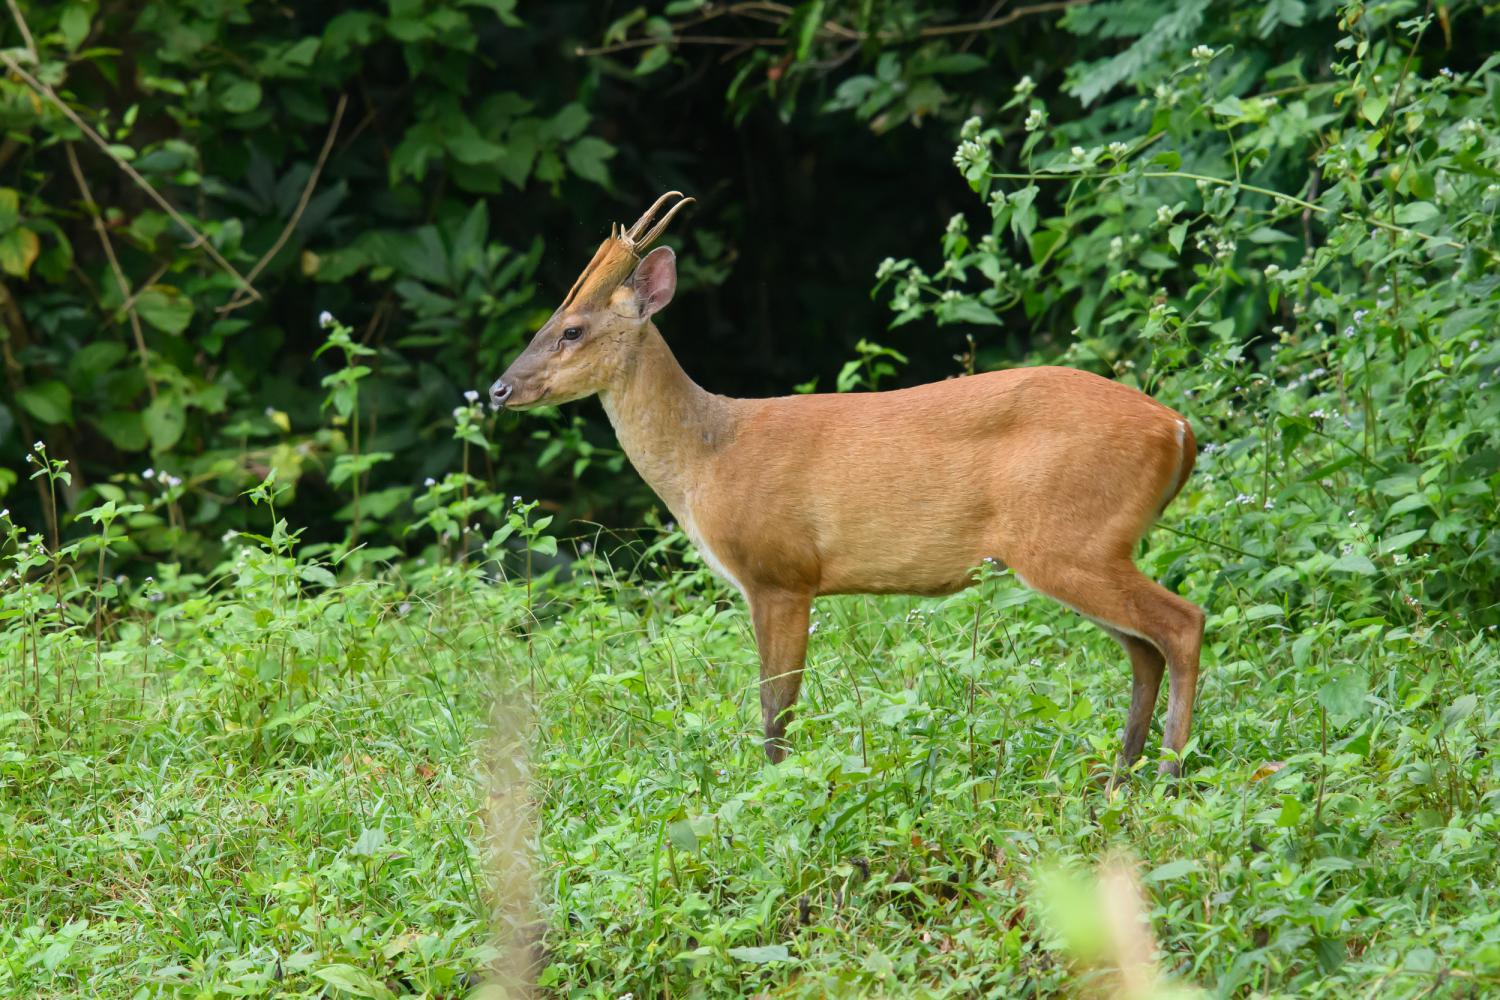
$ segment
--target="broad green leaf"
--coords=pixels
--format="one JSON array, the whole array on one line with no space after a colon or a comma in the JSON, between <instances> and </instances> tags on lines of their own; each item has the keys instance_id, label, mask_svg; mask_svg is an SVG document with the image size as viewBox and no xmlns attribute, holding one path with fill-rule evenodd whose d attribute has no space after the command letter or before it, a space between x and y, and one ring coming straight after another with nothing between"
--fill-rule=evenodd
<instances>
[{"instance_id":1,"label":"broad green leaf","mask_svg":"<svg viewBox=\"0 0 1500 1000\"><path fill-rule=\"evenodd\" d=\"M135 307L141 318L153 327L163 332L176 335L180 334L186 329L193 315L193 304L190 298L176 287L160 284L155 284L142 291L136 299Z\"/></svg>"},{"instance_id":2,"label":"broad green leaf","mask_svg":"<svg viewBox=\"0 0 1500 1000\"><path fill-rule=\"evenodd\" d=\"M1372 125L1378 124L1388 105L1390 94L1384 90L1371 90L1362 101L1360 108L1361 115Z\"/></svg>"},{"instance_id":3,"label":"broad green leaf","mask_svg":"<svg viewBox=\"0 0 1500 1000\"><path fill-rule=\"evenodd\" d=\"M161 452L169 451L180 439L186 427L186 414L183 402L176 394L164 392L148 404L142 414L142 419L154 451Z\"/></svg>"},{"instance_id":4,"label":"broad green leaf","mask_svg":"<svg viewBox=\"0 0 1500 1000\"><path fill-rule=\"evenodd\" d=\"M1377 572L1377 568L1365 554L1358 552L1350 552L1343 555L1333 563L1332 569L1337 572L1343 572L1361 575L1372 575Z\"/></svg>"},{"instance_id":5,"label":"broad green leaf","mask_svg":"<svg viewBox=\"0 0 1500 1000\"><path fill-rule=\"evenodd\" d=\"M110 411L102 414L91 423L117 448L126 452L144 451L147 447L149 439L144 424L143 413L134 411Z\"/></svg>"},{"instance_id":6,"label":"broad green leaf","mask_svg":"<svg viewBox=\"0 0 1500 1000\"><path fill-rule=\"evenodd\" d=\"M572 141L581 135L591 119L588 110L582 103L573 102L566 105L552 117L546 126L545 131L550 138L560 142Z\"/></svg>"},{"instance_id":7,"label":"broad green leaf","mask_svg":"<svg viewBox=\"0 0 1500 1000\"><path fill-rule=\"evenodd\" d=\"M1353 720L1364 713L1366 695L1368 688L1364 677L1351 672L1327 683L1319 691L1317 697L1320 704L1337 723L1343 724Z\"/></svg>"},{"instance_id":8,"label":"broad green leaf","mask_svg":"<svg viewBox=\"0 0 1500 1000\"><path fill-rule=\"evenodd\" d=\"M689 820L684 819L669 824L667 831L668 838L675 848L688 853L696 853L699 848L699 840Z\"/></svg>"},{"instance_id":9,"label":"broad green leaf","mask_svg":"<svg viewBox=\"0 0 1500 1000\"><path fill-rule=\"evenodd\" d=\"M1411 225L1423 222L1435 218L1440 214L1438 208L1430 202L1422 201L1417 201L1402 205L1396 210L1395 217L1397 222L1403 225Z\"/></svg>"},{"instance_id":10,"label":"broad green leaf","mask_svg":"<svg viewBox=\"0 0 1500 1000\"><path fill-rule=\"evenodd\" d=\"M7 274L25 279L29 275L30 269L40 252L40 241L37 233L26 227L17 226L0 236L0 268Z\"/></svg>"},{"instance_id":11,"label":"broad green leaf","mask_svg":"<svg viewBox=\"0 0 1500 1000\"><path fill-rule=\"evenodd\" d=\"M58 26L65 45L69 52L75 51L87 37L90 26L89 7L81 3L73 3L66 8L60 16Z\"/></svg>"},{"instance_id":12,"label":"broad green leaf","mask_svg":"<svg viewBox=\"0 0 1500 1000\"><path fill-rule=\"evenodd\" d=\"M943 318L945 322L956 323L966 323L1001 326L1002 321L992 309L972 299L964 298L953 301L948 308L942 310L945 314Z\"/></svg>"},{"instance_id":13,"label":"broad green leaf","mask_svg":"<svg viewBox=\"0 0 1500 1000\"><path fill-rule=\"evenodd\" d=\"M635 74L643 76L650 74L665 65L670 59L671 51L667 45L663 44L648 47L642 54L634 70Z\"/></svg>"},{"instance_id":14,"label":"broad green leaf","mask_svg":"<svg viewBox=\"0 0 1500 1000\"><path fill-rule=\"evenodd\" d=\"M57 424L70 422L72 418L72 395L67 386L58 380L48 380L33 386L25 386L16 393L16 401L20 406L38 420L47 424Z\"/></svg>"},{"instance_id":15,"label":"broad green leaf","mask_svg":"<svg viewBox=\"0 0 1500 1000\"><path fill-rule=\"evenodd\" d=\"M569 146L566 155L568 166L578 175L584 179L603 185L608 183L609 177L607 162L615 154L615 147L602 139L592 136L584 136Z\"/></svg>"},{"instance_id":16,"label":"broad green leaf","mask_svg":"<svg viewBox=\"0 0 1500 1000\"><path fill-rule=\"evenodd\" d=\"M755 964L764 964L787 961L790 957L787 947L780 945L769 945L767 946L751 946L728 948L728 955L738 961Z\"/></svg>"},{"instance_id":17,"label":"broad green leaf","mask_svg":"<svg viewBox=\"0 0 1500 1000\"><path fill-rule=\"evenodd\" d=\"M253 110L261 103L262 91L260 84L256 81L238 77L230 77L218 92L218 100L221 107L232 114L243 114Z\"/></svg>"},{"instance_id":18,"label":"broad green leaf","mask_svg":"<svg viewBox=\"0 0 1500 1000\"><path fill-rule=\"evenodd\" d=\"M1403 532L1385 539L1381 540L1379 547L1381 554L1390 554L1402 551L1422 538L1427 534L1427 528L1420 528L1409 531Z\"/></svg>"},{"instance_id":19,"label":"broad green leaf","mask_svg":"<svg viewBox=\"0 0 1500 1000\"><path fill-rule=\"evenodd\" d=\"M1143 881L1153 884L1162 882L1175 880L1201 870L1201 863L1196 860L1184 858L1165 863L1153 869L1143 877Z\"/></svg>"},{"instance_id":20,"label":"broad green leaf","mask_svg":"<svg viewBox=\"0 0 1500 1000\"><path fill-rule=\"evenodd\" d=\"M12 188L0 187L0 235L9 231L19 222L19 192Z\"/></svg>"},{"instance_id":21,"label":"broad green leaf","mask_svg":"<svg viewBox=\"0 0 1500 1000\"><path fill-rule=\"evenodd\" d=\"M333 964L313 971L314 976L332 986L358 997L371 998L371 1000L384 1000L393 996L390 990L368 973L354 966L346 964Z\"/></svg>"},{"instance_id":22,"label":"broad green leaf","mask_svg":"<svg viewBox=\"0 0 1500 1000\"><path fill-rule=\"evenodd\" d=\"M352 848L352 854L361 857L374 857L378 855L389 839L383 829L379 827L363 827Z\"/></svg>"},{"instance_id":23,"label":"broad green leaf","mask_svg":"<svg viewBox=\"0 0 1500 1000\"><path fill-rule=\"evenodd\" d=\"M1470 716L1478 708L1478 698L1471 693L1460 697L1444 708L1440 722L1440 727L1442 731L1446 732Z\"/></svg>"},{"instance_id":24,"label":"broad green leaf","mask_svg":"<svg viewBox=\"0 0 1500 1000\"><path fill-rule=\"evenodd\" d=\"M1188 227L1188 223L1178 223L1170 228L1168 232L1168 240L1175 252L1181 253L1182 247Z\"/></svg>"}]
</instances>

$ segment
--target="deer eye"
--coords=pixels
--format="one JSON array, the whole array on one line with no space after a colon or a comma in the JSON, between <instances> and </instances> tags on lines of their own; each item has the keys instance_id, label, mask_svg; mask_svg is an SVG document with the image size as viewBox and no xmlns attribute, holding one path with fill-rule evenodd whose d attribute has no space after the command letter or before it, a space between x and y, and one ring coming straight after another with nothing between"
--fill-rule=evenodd
<instances>
[{"instance_id":1,"label":"deer eye","mask_svg":"<svg viewBox=\"0 0 1500 1000\"><path fill-rule=\"evenodd\" d=\"M583 329L578 326L571 326L564 329L562 336L563 339L569 341L576 341L583 335Z\"/></svg>"}]
</instances>

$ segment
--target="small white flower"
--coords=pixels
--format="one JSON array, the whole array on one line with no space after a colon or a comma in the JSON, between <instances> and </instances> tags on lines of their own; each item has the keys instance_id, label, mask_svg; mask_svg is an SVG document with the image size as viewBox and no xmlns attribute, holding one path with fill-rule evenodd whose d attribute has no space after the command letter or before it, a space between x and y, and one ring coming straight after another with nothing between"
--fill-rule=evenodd
<instances>
[{"instance_id":1,"label":"small white flower","mask_svg":"<svg viewBox=\"0 0 1500 1000\"><path fill-rule=\"evenodd\" d=\"M1033 92L1035 88L1035 83L1029 75L1025 75L1015 84L1013 89L1015 93L1021 96L1027 96Z\"/></svg>"},{"instance_id":2,"label":"small white flower","mask_svg":"<svg viewBox=\"0 0 1500 1000\"><path fill-rule=\"evenodd\" d=\"M337 321L332 313L326 309L319 313L318 321L320 327L326 329L333 325Z\"/></svg>"},{"instance_id":3,"label":"small white flower","mask_svg":"<svg viewBox=\"0 0 1500 1000\"><path fill-rule=\"evenodd\" d=\"M1194 60L1200 62L1206 62L1212 59L1215 55L1215 51L1212 47L1205 45L1197 45L1191 51L1191 55Z\"/></svg>"},{"instance_id":4,"label":"small white flower","mask_svg":"<svg viewBox=\"0 0 1500 1000\"><path fill-rule=\"evenodd\" d=\"M33 446L34 450L38 452L45 452L45 446L43 441L37 440Z\"/></svg>"},{"instance_id":5,"label":"small white flower","mask_svg":"<svg viewBox=\"0 0 1500 1000\"><path fill-rule=\"evenodd\" d=\"M1275 280L1281 269L1278 265L1273 263L1267 265L1264 270L1264 275L1267 280Z\"/></svg>"},{"instance_id":6,"label":"small white flower","mask_svg":"<svg viewBox=\"0 0 1500 1000\"><path fill-rule=\"evenodd\" d=\"M1129 147L1125 142L1115 141L1109 144L1108 149L1110 154L1117 159L1123 158L1129 152Z\"/></svg>"},{"instance_id":7,"label":"small white flower","mask_svg":"<svg viewBox=\"0 0 1500 1000\"><path fill-rule=\"evenodd\" d=\"M470 389L464 393L464 398L471 404L472 404L478 401L480 397L478 391Z\"/></svg>"},{"instance_id":8,"label":"small white flower","mask_svg":"<svg viewBox=\"0 0 1500 1000\"><path fill-rule=\"evenodd\" d=\"M984 144L974 140L965 140L957 148L954 155L954 164L961 169L966 169L972 165L983 165L987 159L987 150Z\"/></svg>"},{"instance_id":9,"label":"small white flower","mask_svg":"<svg viewBox=\"0 0 1500 1000\"><path fill-rule=\"evenodd\" d=\"M522 498L518 495L512 497L512 501L513 505L520 505L522 502Z\"/></svg>"},{"instance_id":10,"label":"small white flower","mask_svg":"<svg viewBox=\"0 0 1500 1000\"><path fill-rule=\"evenodd\" d=\"M1085 158L1086 154L1085 148L1081 146L1076 145L1071 147L1070 154L1073 159L1078 160Z\"/></svg>"},{"instance_id":11,"label":"small white flower","mask_svg":"<svg viewBox=\"0 0 1500 1000\"><path fill-rule=\"evenodd\" d=\"M155 479L156 471L152 468L149 467L142 472L142 478L149 480Z\"/></svg>"},{"instance_id":12,"label":"small white flower","mask_svg":"<svg viewBox=\"0 0 1500 1000\"><path fill-rule=\"evenodd\" d=\"M435 485L435 480L431 477L427 477L424 481L424 486L429 488Z\"/></svg>"},{"instance_id":13,"label":"small white flower","mask_svg":"<svg viewBox=\"0 0 1500 1000\"><path fill-rule=\"evenodd\" d=\"M971 139L977 136L982 126L982 119L978 116L971 116L962 124L960 134L961 138L966 140Z\"/></svg>"},{"instance_id":14,"label":"small white flower","mask_svg":"<svg viewBox=\"0 0 1500 1000\"><path fill-rule=\"evenodd\" d=\"M1034 132L1044 124L1046 118L1046 114L1041 108L1033 108L1024 123L1024 127L1027 132Z\"/></svg>"}]
</instances>

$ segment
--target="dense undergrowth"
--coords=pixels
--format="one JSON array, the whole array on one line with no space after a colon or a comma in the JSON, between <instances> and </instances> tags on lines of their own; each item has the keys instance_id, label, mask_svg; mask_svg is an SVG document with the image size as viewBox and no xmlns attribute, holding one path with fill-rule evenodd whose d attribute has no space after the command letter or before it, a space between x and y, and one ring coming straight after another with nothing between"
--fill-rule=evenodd
<instances>
[{"instance_id":1,"label":"dense undergrowth","mask_svg":"<svg viewBox=\"0 0 1500 1000\"><path fill-rule=\"evenodd\" d=\"M324 567L241 537L230 560L206 574L169 574L114 595L105 637L75 603L59 621L47 576L25 584L6 610L0 753L0 994L16 996L159 996L463 994L491 960L482 827L492 711L497 696L528 712L543 986L556 995L1002 995L1053 994L1081 975L1034 906L1038 873L1124 851L1140 861L1167 970L1222 995L1480 995L1500 984L1498 715L1488 694L1500 680L1497 643L1466 629L1327 615L1313 628L1289 630L1286 607L1214 602L1189 777L1175 788L1144 773L1112 796L1096 780L1110 770L1129 685L1120 653L1092 627L1000 576L945 601L845 598L820 602L794 757L773 769L760 756L753 648L744 609L699 568L642 583L590 552L571 564L571 577L526 578L524 556L506 556L507 576L448 564L332 585ZM1221 569L1204 553L1179 580L1184 593L1206 600ZM1231 488L1219 479L1186 498L1191 509L1220 507ZM1181 558L1165 532L1145 560L1157 572ZM675 533L640 554L647 564L683 548ZM1327 590L1312 586L1306 611L1321 609Z\"/></svg>"}]
</instances>

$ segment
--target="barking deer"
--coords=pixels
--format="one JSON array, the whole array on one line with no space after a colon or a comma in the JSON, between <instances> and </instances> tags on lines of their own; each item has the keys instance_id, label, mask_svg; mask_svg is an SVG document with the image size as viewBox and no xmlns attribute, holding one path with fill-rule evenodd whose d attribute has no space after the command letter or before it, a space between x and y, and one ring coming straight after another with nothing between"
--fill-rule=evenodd
<instances>
[{"instance_id":1,"label":"barking deer","mask_svg":"<svg viewBox=\"0 0 1500 1000\"><path fill-rule=\"evenodd\" d=\"M1022 582L1091 619L1126 650L1134 677L1120 760L1128 767L1141 755L1165 668L1170 681L1161 770L1174 775L1190 729L1205 616L1200 608L1144 576L1132 562L1132 549L1182 487L1195 462L1195 438L1185 418L1133 388L1087 372L1061 367L1037 367L984 373L893 391L738 399L702 390L681 368L653 321L676 291L675 255L668 246L645 252L689 199L670 191L627 230L614 226L565 299L490 391L492 403L517 411L598 395L627 457L672 513L712 569L736 586L748 602L759 652L765 752L773 763L784 758L786 726L802 680L812 598L832 593L946 595L974 583L973 570L988 558L1010 568Z\"/></svg>"}]
</instances>

